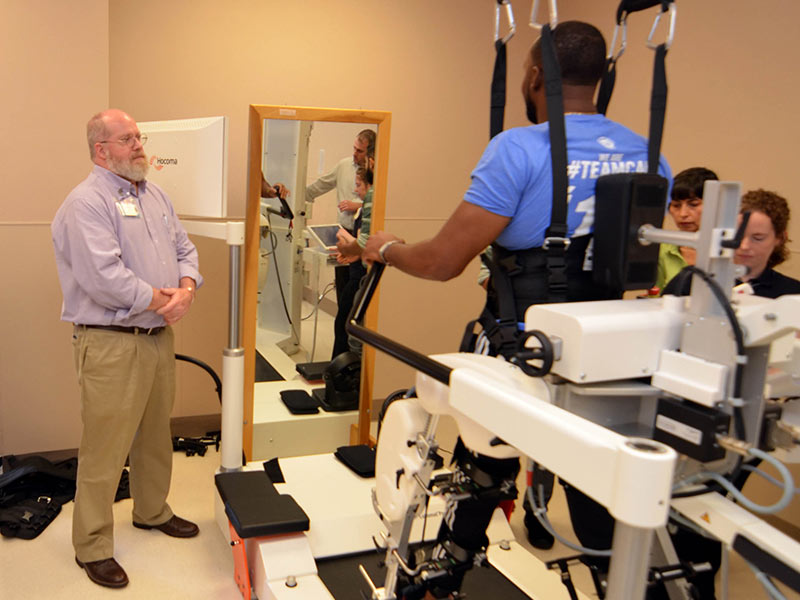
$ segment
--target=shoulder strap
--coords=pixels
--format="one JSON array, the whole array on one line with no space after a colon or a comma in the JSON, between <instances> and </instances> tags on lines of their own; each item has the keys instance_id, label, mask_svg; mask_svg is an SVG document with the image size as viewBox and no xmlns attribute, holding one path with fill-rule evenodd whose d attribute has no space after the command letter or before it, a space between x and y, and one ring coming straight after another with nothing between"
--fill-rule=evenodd
<instances>
[{"instance_id":1,"label":"shoulder strap","mask_svg":"<svg viewBox=\"0 0 800 600\"><path fill-rule=\"evenodd\" d=\"M598 92L597 101L597 109L600 114L606 115L614 87L616 76L616 67L617 61L625 50L626 42L626 36L627 18L630 14L647 9L660 4L663 12L668 10L669 4L675 0L621 0L616 12L614 33L611 45L608 50L604 71ZM621 34L621 44L618 53L616 49L616 42Z\"/></svg>"},{"instance_id":2,"label":"shoulder strap","mask_svg":"<svg viewBox=\"0 0 800 600\"><path fill-rule=\"evenodd\" d=\"M542 26L541 43L547 105L553 191L551 219L549 227L546 231L543 247L547 253L548 283L548 295L554 303L566 301L567 280L565 252L569 244L567 224L567 192L568 188L566 135L564 117L561 72L557 57L551 29L548 23Z\"/></svg>"},{"instance_id":3,"label":"shoulder strap","mask_svg":"<svg viewBox=\"0 0 800 600\"><path fill-rule=\"evenodd\" d=\"M503 131L504 123L504 112L506 101L507 56L506 43L502 38L495 42L496 55L491 86L490 115L490 139L494 137L499 133Z\"/></svg>"},{"instance_id":4,"label":"shoulder strap","mask_svg":"<svg viewBox=\"0 0 800 600\"><path fill-rule=\"evenodd\" d=\"M597 111L601 114L606 115L607 110L614 87L616 76L616 65L618 57L608 56L605 63L604 72L598 92L597 101Z\"/></svg>"},{"instance_id":5,"label":"shoulder strap","mask_svg":"<svg viewBox=\"0 0 800 600\"><path fill-rule=\"evenodd\" d=\"M655 51L653 78L650 109L650 121L648 147L648 172L653 175L658 173L659 162L665 115L667 95L667 85L665 69L665 60L667 49L665 44L660 44Z\"/></svg>"}]
</instances>

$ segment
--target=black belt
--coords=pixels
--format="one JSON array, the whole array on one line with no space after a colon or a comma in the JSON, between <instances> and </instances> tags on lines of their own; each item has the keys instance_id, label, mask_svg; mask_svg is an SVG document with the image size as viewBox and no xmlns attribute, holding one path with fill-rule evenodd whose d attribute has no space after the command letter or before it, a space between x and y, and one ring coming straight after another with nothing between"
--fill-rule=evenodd
<instances>
[{"instance_id":1,"label":"black belt","mask_svg":"<svg viewBox=\"0 0 800 600\"><path fill-rule=\"evenodd\" d=\"M111 325L76 324L79 327L106 330L126 333L130 333L136 335L140 334L145 335L157 335L166 328L163 326L147 328L137 327L134 326L130 327Z\"/></svg>"}]
</instances>

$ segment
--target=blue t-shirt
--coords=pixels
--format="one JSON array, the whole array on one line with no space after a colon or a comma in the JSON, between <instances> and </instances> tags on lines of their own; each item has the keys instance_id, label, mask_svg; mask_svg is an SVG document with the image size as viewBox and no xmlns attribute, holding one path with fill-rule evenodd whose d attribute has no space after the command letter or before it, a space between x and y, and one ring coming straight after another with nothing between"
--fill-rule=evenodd
<instances>
[{"instance_id":1,"label":"blue t-shirt","mask_svg":"<svg viewBox=\"0 0 800 600\"><path fill-rule=\"evenodd\" d=\"M545 231L550 225L552 206L552 179L548 123L504 131L492 139L472 174L472 182L463 199L494 213L512 219L495 241L511 251L539 247L543 244ZM599 114L587 115L566 115L568 190L568 234L570 238L593 232L595 182L602 175L624 172L647 172L647 139ZM662 155L658 172L671 181L671 170Z\"/></svg>"}]
</instances>

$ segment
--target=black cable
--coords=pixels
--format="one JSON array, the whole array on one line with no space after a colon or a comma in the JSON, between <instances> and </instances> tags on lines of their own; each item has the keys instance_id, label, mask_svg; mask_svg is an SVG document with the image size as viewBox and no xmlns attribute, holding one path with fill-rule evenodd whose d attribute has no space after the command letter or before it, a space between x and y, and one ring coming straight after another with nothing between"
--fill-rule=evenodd
<instances>
[{"instance_id":1,"label":"black cable","mask_svg":"<svg viewBox=\"0 0 800 600\"><path fill-rule=\"evenodd\" d=\"M683 269L679 275L685 279L691 274L696 274L707 285L725 313L733 332L737 355L736 368L734 374L734 381L733 398L741 400L741 393L745 358L743 332L730 302L717 281L703 270L693 265L689 265ZM734 429L737 438L743 441L747 440L742 406L733 405ZM725 495L723 488L717 484L712 483L693 491L675 493L672 497L689 497L703 494L712 491L716 491ZM743 463L743 457L739 456L733 470L726 476L729 481L733 482L738 479ZM677 289L682 289L684 284L680 284Z\"/></svg>"},{"instance_id":2,"label":"black cable","mask_svg":"<svg viewBox=\"0 0 800 600\"><path fill-rule=\"evenodd\" d=\"M422 534L420 539L424 542L427 525L430 496L426 494L424 502L424 514L423 519Z\"/></svg>"},{"instance_id":3,"label":"black cable","mask_svg":"<svg viewBox=\"0 0 800 600\"><path fill-rule=\"evenodd\" d=\"M713 481L705 484L697 489L691 490L689 491L673 493L671 497L676 498L692 497L711 492L717 492L724 496L728 493L722 486ZM741 470L740 463L739 463L731 475L736 474ZM728 479L733 480L732 476Z\"/></svg>"},{"instance_id":4,"label":"black cable","mask_svg":"<svg viewBox=\"0 0 800 600\"><path fill-rule=\"evenodd\" d=\"M317 296L317 302L316 304L309 314L305 316L301 316L301 320L303 321L307 320L313 316L317 313L319 308L319 304L329 293L335 289L334 283L327 283L322 293Z\"/></svg>"},{"instance_id":5,"label":"black cable","mask_svg":"<svg viewBox=\"0 0 800 600\"><path fill-rule=\"evenodd\" d=\"M383 421L390 405L397 400L404 399L411 397L416 397L416 392L414 387L410 388L398 389L388 395L382 404L378 414L377 427L377 434L376 439L380 439L380 433Z\"/></svg>"},{"instance_id":6,"label":"black cable","mask_svg":"<svg viewBox=\"0 0 800 600\"><path fill-rule=\"evenodd\" d=\"M220 403L222 403L222 383L219 377L212 367L211 367L206 363L200 360L190 356L176 353L175 356L176 360L185 361L200 367L208 373L215 382L216 390Z\"/></svg>"},{"instance_id":7,"label":"black cable","mask_svg":"<svg viewBox=\"0 0 800 600\"><path fill-rule=\"evenodd\" d=\"M270 237L270 244L272 248L272 255L276 273L276 278L278 285L284 311L288 322L298 344L300 343L300 338L295 328L290 315L282 286L279 268L275 251L277 247L277 237L272 229L269 213L267 215Z\"/></svg>"},{"instance_id":8,"label":"black cable","mask_svg":"<svg viewBox=\"0 0 800 600\"><path fill-rule=\"evenodd\" d=\"M697 275L705 282L724 311L733 331L737 355L737 361L734 377L733 399L741 399L741 394L745 355L743 332L730 302L716 280L703 270L693 265L688 265L683 271ZM746 435L742 407L733 405L735 433L740 440L745 441Z\"/></svg>"}]
</instances>

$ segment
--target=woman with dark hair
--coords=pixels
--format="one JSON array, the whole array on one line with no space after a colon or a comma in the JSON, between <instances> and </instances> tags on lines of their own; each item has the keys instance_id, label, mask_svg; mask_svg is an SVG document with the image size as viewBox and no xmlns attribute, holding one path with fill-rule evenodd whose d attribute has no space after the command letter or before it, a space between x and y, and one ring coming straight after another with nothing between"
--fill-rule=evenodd
<instances>
[{"instance_id":1,"label":"woman with dark hair","mask_svg":"<svg viewBox=\"0 0 800 600\"><path fill-rule=\"evenodd\" d=\"M668 207L669 213L679 230L689 232L697 232L700 226L703 206L703 189L706 180L718 180L718 176L712 170L702 167L692 167L682 171L675 176L672 185ZM655 286L662 290L670 280L688 265L695 265L696 251L691 247L664 243L660 245L657 280Z\"/></svg>"},{"instance_id":2,"label":"woman with dark hair","mask_svg":"<svg viewBox=\"0 0 800 600\"><path fill-rule=\"evenodd\" d=\"M741 277L741 281L750 285L753 294L764 297L775 298L785 294L800 294L800 281L777 272L773 268L788 259L789 252L787 247L790 212L787 201L776 193L759 189L746 193L742 198L740 211L750 211L750 216L741 245L735 252L734 263L748 267L748 273Z\"/></svg>"}]
</instances>

